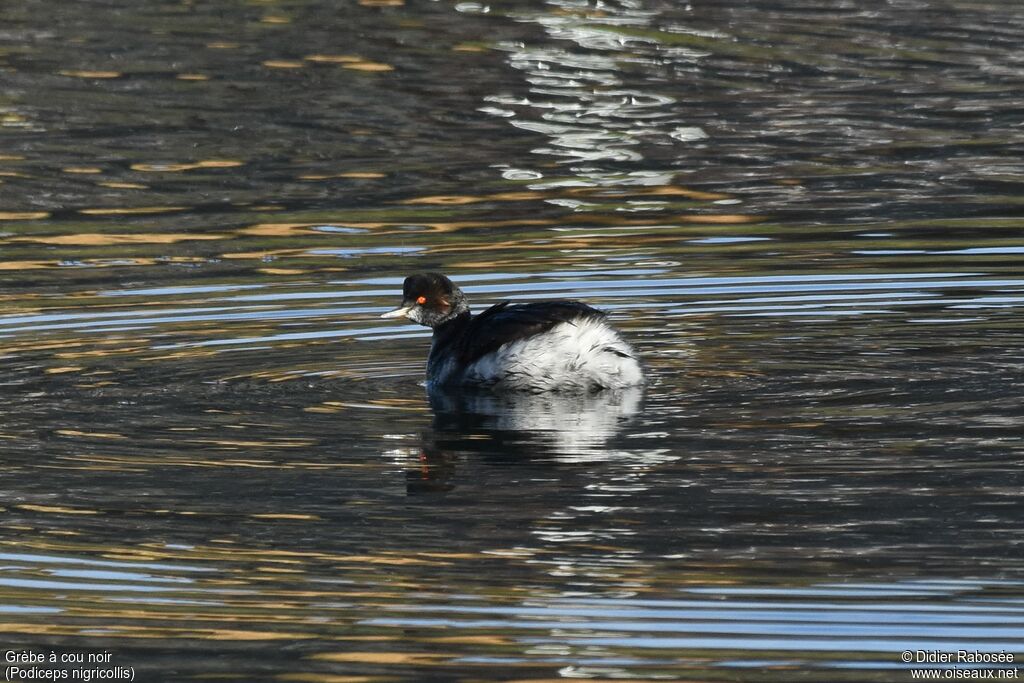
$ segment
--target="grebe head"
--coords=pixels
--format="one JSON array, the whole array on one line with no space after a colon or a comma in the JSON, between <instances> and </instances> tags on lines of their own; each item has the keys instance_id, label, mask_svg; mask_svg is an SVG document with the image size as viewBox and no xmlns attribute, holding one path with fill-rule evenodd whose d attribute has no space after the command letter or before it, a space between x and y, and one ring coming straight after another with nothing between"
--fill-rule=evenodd
<instances>
[{"instance_id":1,"label":"grebe head","mask_svg":"<svg viewBox=\"0 0 1024 683\"><path fill-rule=\"evenodd\" d=\"M435 328L469 310L463 292L447 277L438 273L421 273L406 277L403 286L403 299L399 308L383 314L381 318L394 318L403 317L428 327Z\"/></svg>"}]
</instances>

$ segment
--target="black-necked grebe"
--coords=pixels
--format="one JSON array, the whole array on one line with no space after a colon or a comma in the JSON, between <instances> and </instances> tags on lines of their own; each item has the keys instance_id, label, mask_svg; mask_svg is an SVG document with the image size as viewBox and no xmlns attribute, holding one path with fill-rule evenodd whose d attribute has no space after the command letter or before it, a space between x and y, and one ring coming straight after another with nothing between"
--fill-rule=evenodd
<instances>
[{"instance_id":1,"label":"black-necked grebe","mask_svg":"<svg viewBox=\"0 0 1024 683\"><path fill-rule=\"evenodd\" d=\"M428 387L468 385L491 387L498 390L588 392L642 385L644 377L634 351L607 322L604 313L577 301L555 301L520 304L498 303L476 316L471 315L464 293L443 274L423 272L404 279L402 306L385 314L384 318L404 317L435 330L427 366Z\"/></svg>"}]
</instances>

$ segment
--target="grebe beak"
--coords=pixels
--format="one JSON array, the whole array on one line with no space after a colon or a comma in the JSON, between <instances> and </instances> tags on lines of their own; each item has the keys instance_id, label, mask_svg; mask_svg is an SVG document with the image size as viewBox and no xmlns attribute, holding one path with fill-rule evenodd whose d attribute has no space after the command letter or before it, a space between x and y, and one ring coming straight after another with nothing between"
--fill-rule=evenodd
<instances>
[{"instance_id":1,"label":"grebe beak","mask_svg":"<svg viewBox=\"0 0 1024 683\"><path fill-rule=\"evenodd\" d=\"M385 313L380 316L382 318L393 318L408 317L409 312L412 310L413 306L411 305L407 305Z\"/></svg>"}]
</instances>

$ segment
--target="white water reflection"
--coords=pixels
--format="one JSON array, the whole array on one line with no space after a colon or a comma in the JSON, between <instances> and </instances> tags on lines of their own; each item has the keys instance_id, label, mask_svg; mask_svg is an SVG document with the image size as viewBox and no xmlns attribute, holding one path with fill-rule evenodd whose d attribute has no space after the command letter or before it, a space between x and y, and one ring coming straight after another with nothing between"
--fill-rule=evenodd
<instances>
[{"instance_id":1,"label":"white water reflection","mask_svg":"<svg viewBox=\"0 0 1024 683\"><path fill-rule=\"evenodd\" d=\"M586 167L585 175L600 173L602 164L644 161L645 155L639 147L644 144L667 145L698 143L709 137L707 131L680 116L681 104L677 98L651 87L628 86L624 71L644 65L656 68L664 62L691 63L708 53L683 47L665 47L654 38L638 34L627 35L609 30L609 26L642 29L651 27L661 12L643 8L640 2L609 3L553 2L533 12L518 11L508 15L516 21L541 26L547 35L547 45L534 45L517 42L501 42L496 49L508 52L508 65L522 73L530 95L495 93L484 98L489 105L479 110L508 119L513 127L546 135L551 144L533 148L535 154L554 157L571 164L598 164Z\"/></svg>"},{"instance_id":2,"label":"white water reflection","mask_svg":"<svg viewBox=\"0 0 1024 683\"><path fill-rule=\"evenodd\" d=\"M558 462L582 462L620 458L626 454L610 446L610 442L642 408L643 388L631 387L618 391L606 391L591 395L564 395L551 393L531 394L499 394L485 392L433 390L430 394L430 402L435 415L435 428L440 435L455 435L465 433L505 433L523 440L523 449L531 451L530 457L536 457L539 449L552 455Z\"/></svg>"},{"instance_id":3,"label":"white water reflection","mask_svg":"<svg viewBox=\"0 0 1024 683\"><path fill-rule=\"evenodd\" d=\"M922 650L1024 653L1024 609L1016 600L1000 598L1002 590L1019 590L1019 582L995 580L945 580L939 579L797 587L731 588L727 586L691 587L683 592L707 597L681 599L663 598L581 596L572 598L538 598L519 605L439 604L402 604L387 606L383 615L370 618L363 623L392 628L485 631L496 629L519 631L522 644L546 648L543 653L562 663L580 665L587 656L581 648L603 648L604 657L624 656L634 648L663 650L666 656L684 659L697 656L700 650L741 650L769 658L715 661L712 666L755 666L799 662L824 667L868 666L898 669L907 668L898 658L901 650ZM816 653L812 658L800 657L798 653ZM537 631L548 631L544 637L533 635ZM868 663L859 656L868 653Z\"/></svg>"},{"instance_id":4,"label":"white water reflection","mask_svg":"<svg viewBox=\"0 0 1024 683\"><path fill-rule=\"evenodd\" d=\"M969 309L1013 308L1023 304L1024 278L986 276L983 272L943 272L821 273L718 277L664 277L661 269L636 269L550 272L531 276L500 273L455 277L478 310L503 300L579 299L622 317L632 311L667 316L715 314L734 317L765 316L797 319L816 314L866 316L908 312L920 308ZM382 326L375 318L388 307L399 286L400 277L333 282L327 287L265 284L259 294L236 293L236 285L160 291L162 306L138 290L100 291L88 307L0 315L0 337L15 339L38 334L99 334L129 330L168 334L185 329L190 337L184 340L153 340L153 348L221 347L306 340L353 338L367 341L427 336L430 332L415 326ZM138 296L138 301L109 306L103 298ZM727 245L764 238L707 238ZM197 301L199 292L207 297Z\"/></svg>"}]
</instances>

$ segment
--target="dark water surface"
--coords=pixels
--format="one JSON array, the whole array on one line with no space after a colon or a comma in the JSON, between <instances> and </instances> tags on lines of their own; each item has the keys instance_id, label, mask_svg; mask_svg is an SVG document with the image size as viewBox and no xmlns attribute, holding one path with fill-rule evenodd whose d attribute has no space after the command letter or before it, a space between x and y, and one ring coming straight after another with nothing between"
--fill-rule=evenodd
<instances>
[{"instance_id":1,"label":"dark water surface","mask_svg":"<svg viewBox=\"0 0 1024 683\"><path fill-rule=\"evenodd\" d=\"M331 682L621 680L912 680L901 650L1024 653L1024 347L1024 6L1014 0L705 2L518 0L498 3L401 0L51 2L24 0L0 8L0 458L0 639L6 652L113 653L108 664L135 668L137 681L235 680ZM505 299L580 298L607 310L644 356L651 381L646 391L586 399L425 396L426 330L376 317L396 303L404 275L428 269L451 273L479 307Z\"/></svg>"}]
</instances>

